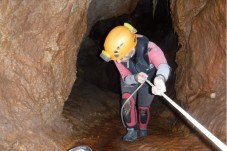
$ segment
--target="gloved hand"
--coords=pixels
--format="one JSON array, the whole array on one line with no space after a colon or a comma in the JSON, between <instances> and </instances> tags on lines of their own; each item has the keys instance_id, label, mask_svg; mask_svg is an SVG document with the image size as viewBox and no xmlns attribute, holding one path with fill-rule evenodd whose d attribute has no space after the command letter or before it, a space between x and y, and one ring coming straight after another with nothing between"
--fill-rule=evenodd
<instances>
[{"instance_id":1,"label":"gloved hand","mask_svg":"<svg viewBox=\"0 0 227 151\"><path fill-rule=\"evenodd\" d=\"M135 75L135 80L139 83L144 83L145 81L148 77L149 76L145 73L143 72L141 72Z\"/></svg>"},{"instance_id":2,"label":"gloved hand","mask_svg":"<svg viewBox=\"0 0 227 151\"><path fill-rule=\"evenodd\" d=\"M152 93L155 95L160 95L161 97L162 93L166 92L166 88L165 84L164 77L160 76L156 76L158 77L155 77L154 81L154 85L156 86L152 87Z\"/></svg>"}]
</instances>

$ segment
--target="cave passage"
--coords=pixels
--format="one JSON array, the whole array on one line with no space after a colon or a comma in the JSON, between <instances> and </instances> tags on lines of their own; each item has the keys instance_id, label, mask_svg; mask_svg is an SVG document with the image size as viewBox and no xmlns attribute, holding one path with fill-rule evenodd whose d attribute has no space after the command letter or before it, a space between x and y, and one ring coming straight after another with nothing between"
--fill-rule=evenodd
<instances>
[{"instance_id":1,"label":"cave passage","mask_svg":"<svg viewBox=\"0 0 227 151\"><path fill-rule=\"evenodd\" d=\"M176 101L181 107L185 106L176 100L174 87L175 79L174 72L177 66L175 62L175 56L178 49L178 45L177 36L173 30L169 5L168 1L158 2L154 14L153 9L153 5L152 1L140 1L134 12L129 15L124 15L104 20L98 21L92 28L89 34L84 38L79 51L77 62L77 77L71 93L65 104L63 114L73 124L74 134L74 142L71 146L87 145L91 147L94 151L121 150L162 151L167 150L213 150L214 148L192 130L186 134L182 131L177 129L178 125L186 124L171 108L162 98L156 96L151 107L151 119L149 125L149 136L132 143L128 143L122 142L122 137L126 132L121 122L119 111L120 111L120 103L119 74L112 62L106 63L98 56L103 48L103 43L106 36L110 29L125 22L129 22L137 29L139 34L145 35L162 49L172 69L172 73L170 78L167 83L167 95Z\"/></svg>"}]
</instances>

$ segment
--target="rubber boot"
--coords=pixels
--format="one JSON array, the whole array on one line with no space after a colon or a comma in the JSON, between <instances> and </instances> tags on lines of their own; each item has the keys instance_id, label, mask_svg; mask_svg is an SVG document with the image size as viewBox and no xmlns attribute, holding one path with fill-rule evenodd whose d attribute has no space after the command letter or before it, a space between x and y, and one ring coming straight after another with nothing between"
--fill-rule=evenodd
<instances>
[{"instance_id":1,"label":"rubber boot","mask_svg":"<svg viewBox=\"0 0 227 151\"><path fill-rule=\"evenodd\" d=\"M148 134L147 129L140 129L139 137L146 137Z\"/></svg>"},{"instance_id":2,"label":"rubber boot","mask_svg":"<svg viewBox=\"0 0 227 151\"><path fill-rule=\"evenodd\" d=\"M136 140L138 137L137 130L134 128L127 128L127 134L123 137L123 141L131 142Z\"/></svg>"}]
</instances>

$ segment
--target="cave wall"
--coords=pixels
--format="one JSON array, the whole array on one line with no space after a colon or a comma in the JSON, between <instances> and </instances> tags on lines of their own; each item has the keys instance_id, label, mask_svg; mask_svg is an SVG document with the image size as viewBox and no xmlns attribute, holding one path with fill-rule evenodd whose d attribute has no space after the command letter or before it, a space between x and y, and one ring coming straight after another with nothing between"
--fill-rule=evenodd
<instances>
[{"instance_id":1,"label":"cave wall","mask_svg":"<svg viewBox=\"0 0 227 151\"><path fill-rule=\"evenodd\" d=\"M186 110L202 124L213 133L224 141L226 138L226 43L225 45L226 39L226 5L224 0L171 0L171 13L172 15L174 28L178 35L180 49L176 56L176 62L178 65L176 72L176 86L177 98L185 104L186 104Z\"/></svg>"},{"instance_id":2,"label":"cave wall","mask_svg":"<svg viewBox=\"0 0 227 151\"><path fill-rule=\"evenodd\" d=\"M90 28L92 24L99 19L131 12L134 8L137 1L129 0L122 1L120 0L111 1L85 0L52 0L48 1L42 0L2 0L0 3L0 99L0 147L3 150L21 150L25 151L29 150L66 150L67 146L65 142L71 132L71 125L61 116L64 103L70 93L73 84L76 79L76 61L77 51L86 32Z\"/></svg>"}]
</instances>

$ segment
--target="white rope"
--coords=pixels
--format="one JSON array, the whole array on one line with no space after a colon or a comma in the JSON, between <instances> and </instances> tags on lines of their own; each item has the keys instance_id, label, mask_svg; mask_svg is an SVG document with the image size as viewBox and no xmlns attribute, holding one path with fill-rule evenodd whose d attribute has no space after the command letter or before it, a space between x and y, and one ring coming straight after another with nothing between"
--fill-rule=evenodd
<instances>
[{"instance_id":1,"label":"white rope","mask_svg":"<svg viewBox=\"0 0 227 151\"><path fill-rule=\"evenodd\" d=\"M162 92L162 96L174 107L185 117L198 129L208 138L219 148L223 151L227 151L227 146L222 142L215 136L210 132L203 126L198 122L191 116L179 106L172 100L166 95L163 93ZM121 108L121 119L124 126L125 128L126 126L123 119L123 109L125 105L137 91L141 88L144 83L143 83L138 86L138 87L129 97L124 103ZM154 86L150 81L146 80L146 81L149 85L153 87Z\"/></svg>"},{"instance_id":2,"label":"white rope","mask_svg":"<svg viewBox=\"0 0 227 151\"><path fill-rule=\"evenodd\" d=\"M204 127L191 116L179 106L172 100L166 95L163 93L162 92L162 96L174 107L182 114L195 126L205 135L218 147L223 151L227 151L227 146L216 137ZM154 86L150 81L146 80L146 81L149 85L153 87Z\"/></svg>"}]
</instances>

